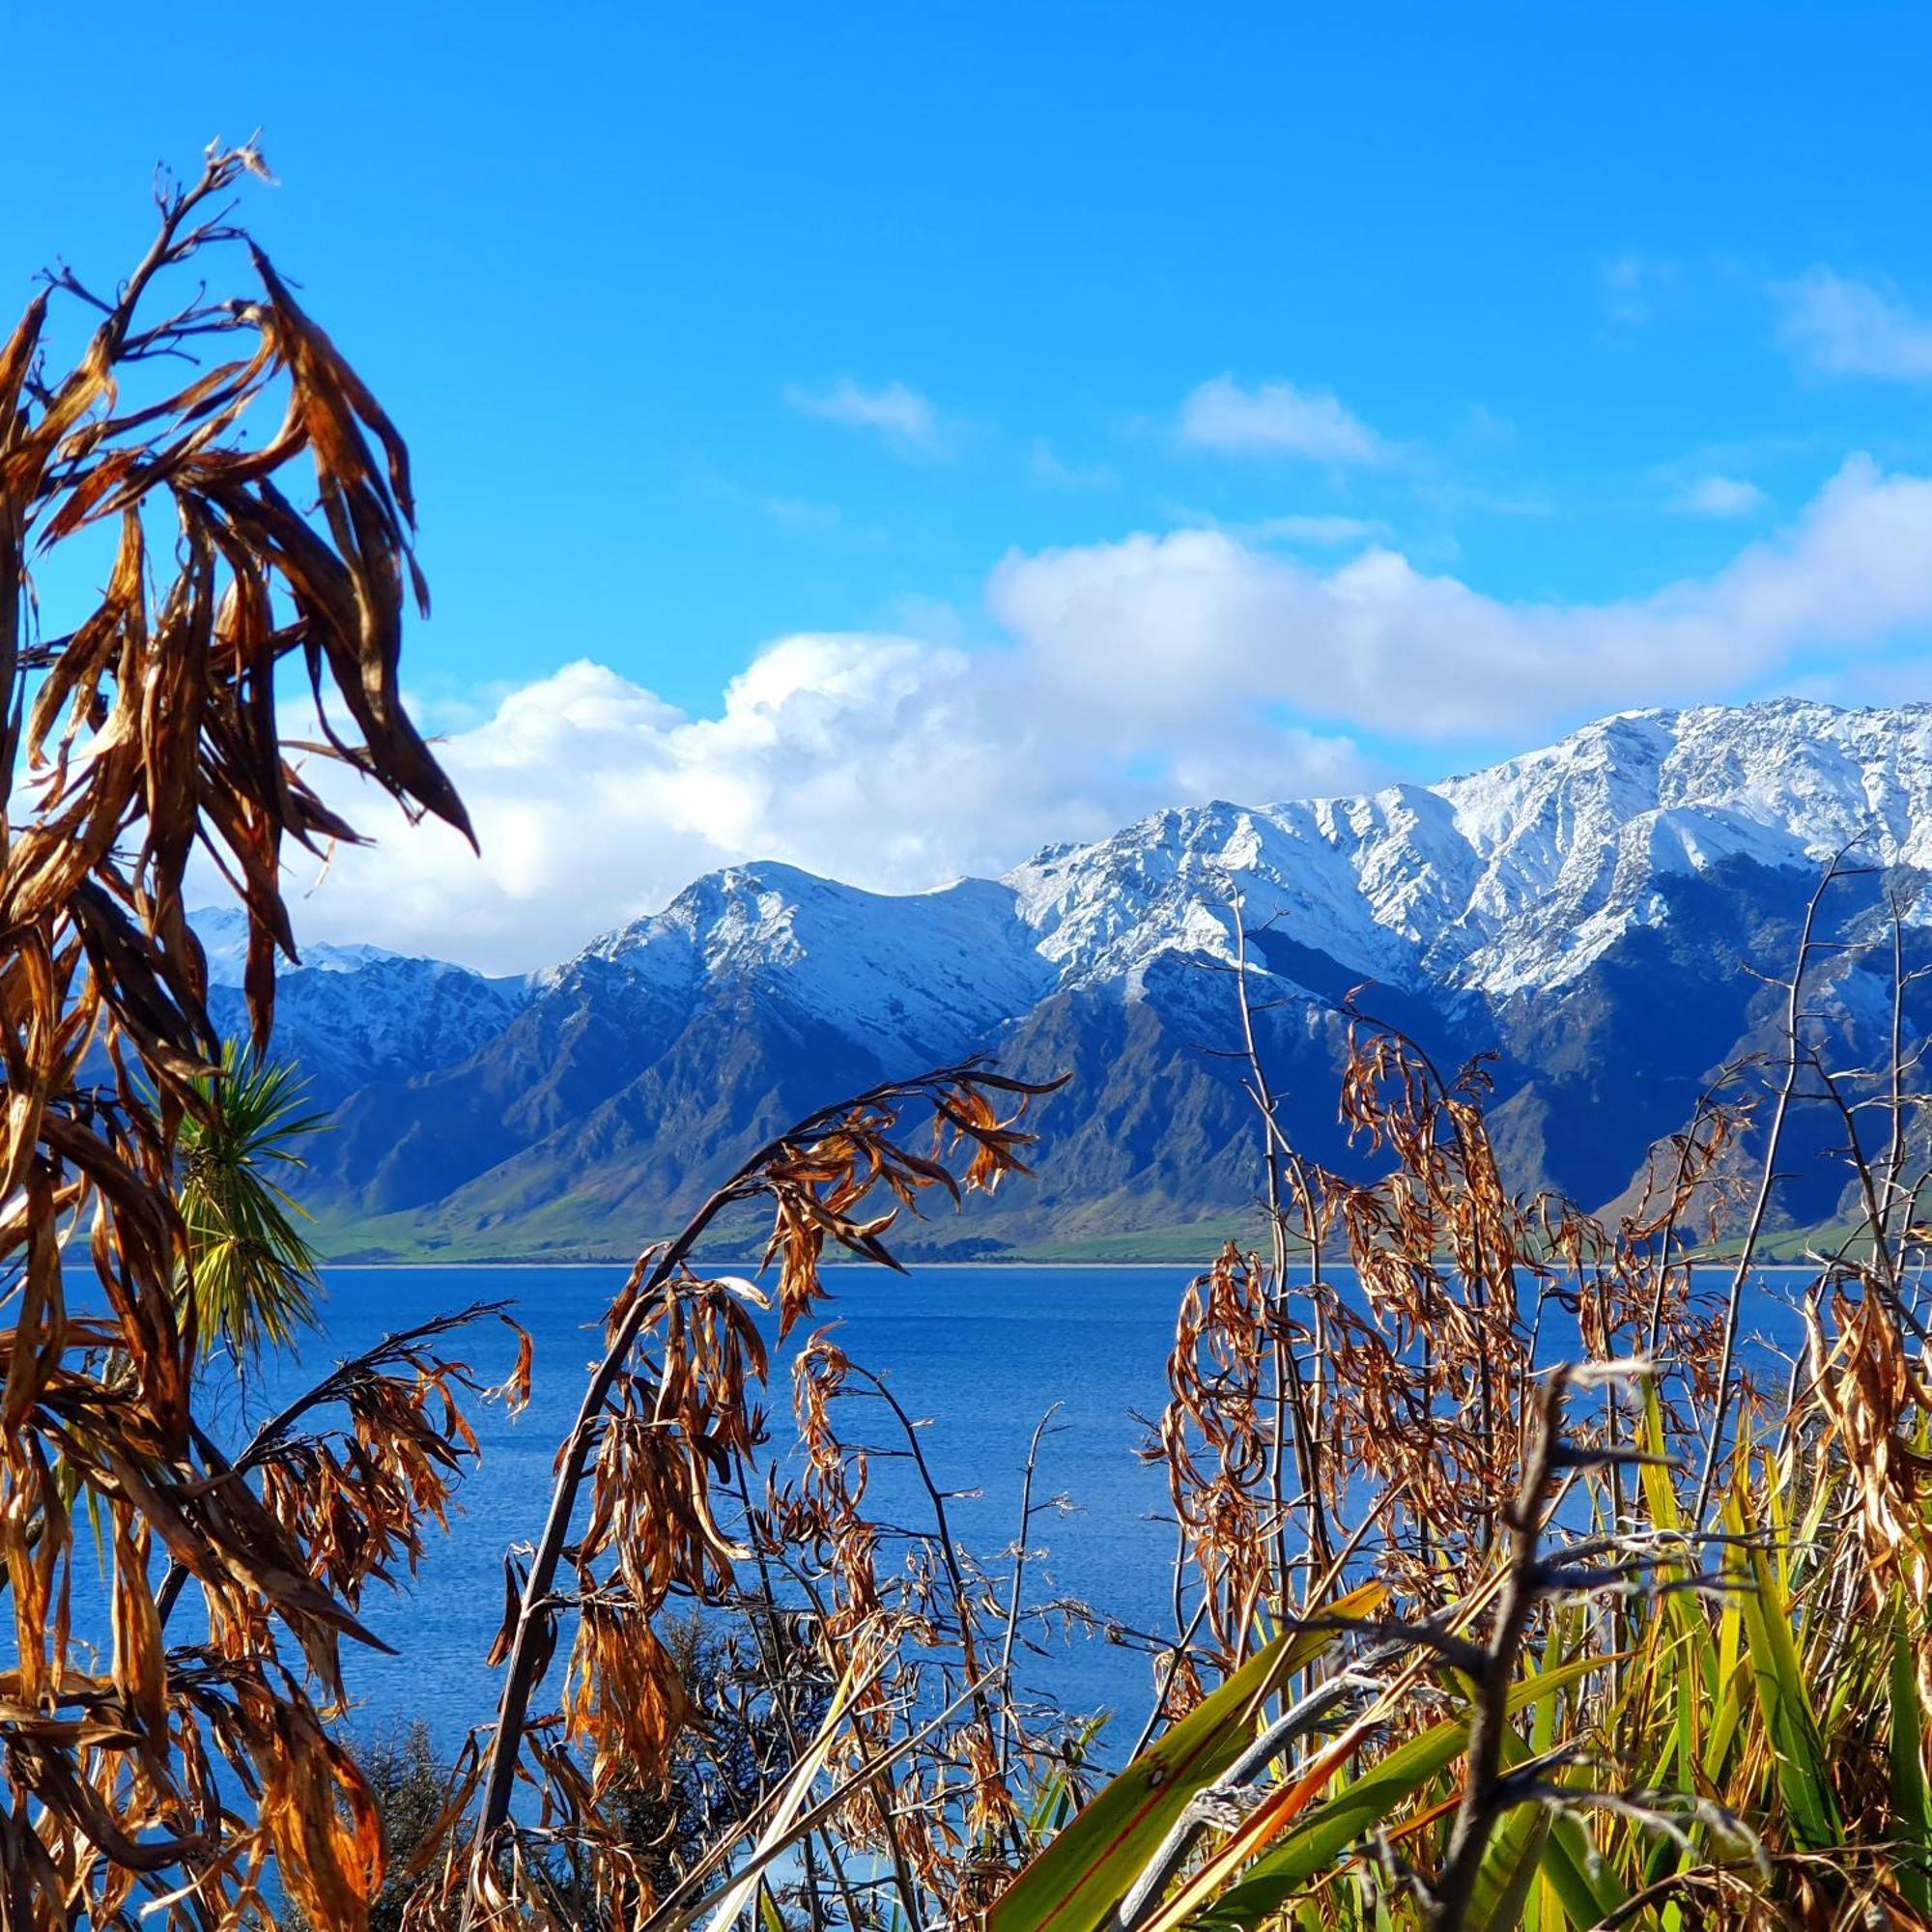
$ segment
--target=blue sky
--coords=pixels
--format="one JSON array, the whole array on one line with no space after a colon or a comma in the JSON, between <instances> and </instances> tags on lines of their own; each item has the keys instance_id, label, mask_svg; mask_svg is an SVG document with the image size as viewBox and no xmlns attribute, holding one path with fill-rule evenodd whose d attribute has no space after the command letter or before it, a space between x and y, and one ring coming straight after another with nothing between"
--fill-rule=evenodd
<instances>
[{"instance_id":1,"label":"blue sky","mask_svg":"<svg viewBox=\"0 0 1932 1932\"><path fill-rule=\"evenodd\" d=\"M726 859L772 854L895 890L1012 862L1044 838L1094 834L1152 804L1430 778L1536 744L1605 709L1799 690L1861 702L1932 694L1932 119L1922 109L1932 15L1901 7L1375 8L342 6L170 14L116 2L36 23L0 134L14 192L0 211L0 270L16 292L55 253L105 280L140 244L150 168L257 127L282 186L250 195L246 218L402 423L416 455L436 616L411 641L410 680L484 820L484 887L438 841L351 875L318 923L526 965Z\"/></svg>"}]
</instances>

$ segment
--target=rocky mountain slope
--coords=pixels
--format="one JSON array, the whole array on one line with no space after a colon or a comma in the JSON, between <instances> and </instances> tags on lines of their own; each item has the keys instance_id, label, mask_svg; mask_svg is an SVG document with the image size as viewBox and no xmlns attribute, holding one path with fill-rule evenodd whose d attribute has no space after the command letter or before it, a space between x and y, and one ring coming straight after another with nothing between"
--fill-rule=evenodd
<instances>
[{"instance_id":1,"label":"rocky mountain slope","mask_svg":"<svg viewBox=\"0 0 1932 1932\"><path fill-rule=\"evenodd\" d=\"M332 1106L370 1081L410 1077L456 1064L477 1051L501 1032L527 998L528 986L521 980L491 980L446 961L402 956L372 946L315 944L305 947L299 967L284 967L277 981L275 1052L299 1065L317 1100ZM209 962L211 1016L223 1033L245 1037L249 1027L242 988L246 943L246 917L235 907L199 911L191 917Z\"/></svg>"},{"instance_id":2,"label":"rocky mountain slope","mask_svg":"<svg viewBox=\"0 0 1932 1932\"><path fill-rule=\"evenodd\" d=\"M1747 707L1623 714L1485 772L1352 798L1165 811L1095 843L1049 848L1006 876L902 897L868 894L771 863L733 867L697 881L669 905L525 982L491 982L456 967L356 949L317 949L286 983L277 1037L339 1111L312 1175L312 1198L337 1252L468 1255L632 1252L731 1165L747 1142L843 1091L978 1050L1024 1073L1072 1072L1072 1085L1043 1109L1037 1181L928 1236L950 1251L1135 1253L1191 1241L1243 1210L1253 1189L1253 1126L1224 1051L1239 1035L1230 962L1236 899L1265 1005L1264 1045L1298 1136L1319 1158L1347 1162L1333 1104L1348 989L1448 1060L1494 1053L1497 1134L1519 1186L1552 1186L1594 1208L1626 1189L1652 1141L1682 1125L1712 1070L1769 1042L1775 998L1749 971L1781 972L1822 863L1851 843L1871 872L1837 889L1833 917L1868 922L1882 887L1912 893L1932 865L1932 704L1861 712L1783 699ZM1816 988L1824 1022L1863 1052L1889 1017L1880 961L1834 954ZM1792 1210L1829 1211L1833 1181L1818 1162L1816 1186Z\"/></svg>"}]
</instances>

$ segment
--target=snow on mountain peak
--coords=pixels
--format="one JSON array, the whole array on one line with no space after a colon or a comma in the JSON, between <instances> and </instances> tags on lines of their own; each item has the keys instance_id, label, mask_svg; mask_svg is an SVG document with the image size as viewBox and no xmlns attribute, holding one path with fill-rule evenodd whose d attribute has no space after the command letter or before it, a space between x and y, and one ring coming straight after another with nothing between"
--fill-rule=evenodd
<instances>
[{"instance_id":1,"label":"snow on mountain peak","mask_svg":"<svg viewBox=\"0 0 1932 1932\"><path fill-rule=\"evenodd\" d=\"M239 905L202 907L188 912L188 923L203 946L212 985L240 987L243 984L248 940L248 917ZM379 960L399 956L372 945L315 942L301 947L301 966L318 971L353 973Z\"/></svg>"},{"instance_id":2,"label":"snow on mountain peak","mask_svg":"<svg viewBox=\"0 0 1932 1932\"><path fill-rule=\"evenodd\" d=\"M872 1044L882 1065L934 1063L981 1043L1055 990L1102 986L1138 998L1152 965L1169 954L1233 954L1231 900L1238 896L1244 924L1330 958L1350 974L1406 989L1467 989L1496 998L1563 985L1626 933L1667 916L1666 880L1735 860L1804 871L1861 837L1873 863L1932 869L1932 704L1865 712L1785 698L1743 707L1629 711L1585 726L1553 745L1431 785L1398 783L1362 795L1246 807L1221 802L1161 811L1092 843L1048 846L999 880L965 879L923 894L892 896L840 884L774 861L733 866L696 880L662 910L610 933L530 983L537 993L580 980L637 999L636 1023L649 1010L670 1020L720 985L736 985ZM429 962L404 962L372 947L307 948L309 1002L348 1013L358 998L376 1010L357 1030L400 1037L428 988ZM448 1006L470 1011L444 1055L494 1026L526 990L451 983ZM195 915L217 982L239 983L244 928L239 911Z\"/></svg>"},{"instance_id":3,"label":"snow on mountain peak","mask_svg":"<svg viewBox=\"0 0 1932 1932\"><path fill-rule=\"evenodd\" d=\"M875 1045L883 1062L905 1064L947 1058L1049 991L1054 974L1014 916L1011 892L993 881L969 879L916 895L880 895L837 883L777 862L731 867L696 881L663 910L593 942L579 960L603 962L665 991L725 980L743 980L768 992L788 984L813 1015Z\"/></svg>"},{"instance_id":4,"label":"snow on mountain peak","mask_svg":"<svg viewBox=\"0 0 1932 1932\"><path fill-rule=\"evenodd\" d=\"M1287 937L1393 984L1449 983L1501 995L1573 978L1627 929L1661 916L1655 875L1745 857L1766 867L1808 868L1860 838L1875 863L1932 868L1932 704L1859 711L1783 698L1747 706L1626 712L1587 726L1553 745L1428 787L1403 783L1361 796L1244 809L1219 805L1157 814L1092 845L1052 847L1008 875L1043 952L1073 980L1129 979L1162 951L1229 950L1227 899L1238 890L1249 924L1269 921Z\"/></svg>"},{"instance_id":5,"label":"snow on mountain peak","mask_svg":"<svg viewBox=\"0 0 1932 1932\"><path fill-rule=\"evenodd\" d=\"M1026 1009L1055 986L1113 985L1137 995L1150 966L1172 952L1232 954L1231 899L1239 896L1243 919L1389 985L1463 987L1500 996L1571 979L1627 930L1663 916L1657 879L1742 857L1771 867L1807 868L1861 835L1878 863L1932 867L1932 704L1859 712L1793 698L1739 707L1629 711L1588 725L1554 744L1430 786L1401 782L1369 794L1249 807L1220 802L1160 811L1095 842L1049 846L997 881L964 880L927 894L895 896L859 891L774 862L732 867L696 881L662 911L599 940L581 957L605 961L668 993L688 995L719 979L790 987L799 1004L897 1054L931 1057Z\"/></svg>"},{"instance_id":6,"label":"snow on mountain peak","mask_svg":"<svg viewBox=\"0 0 1932 1932\"><path fill-rule=\"evenodd\" d=\"M402 1079L460 1062L503 1029L529 994L528 980L489 980L460 965L360 944L303 943L299 968L281 962L276 1006L275 1052L298 1067L323 1094L334 1096L375 1077ZM191 911L188 918L208 958L210 1009L218 1031L245 1037L252 1024L243 996L248 919L239 906L215 906Z\"/></svg>"}]
</instances>

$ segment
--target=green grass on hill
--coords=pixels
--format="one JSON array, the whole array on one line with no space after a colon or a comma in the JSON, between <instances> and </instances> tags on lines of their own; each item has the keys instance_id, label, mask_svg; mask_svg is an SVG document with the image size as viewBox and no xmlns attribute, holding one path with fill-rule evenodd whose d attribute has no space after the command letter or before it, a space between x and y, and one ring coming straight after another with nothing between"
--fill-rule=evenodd
<instances>
[{"instance_id":1,"label":"green grass on hill","mask_svg":"<svg viewBox=\"0 0 1932 1932\"><path fill-rule=\"evenodd\" d=\"M545 1226L523 1218L510 1241L487 1228L440 1234L406 1213L352 1218L321 1215L312 1230L314 1243L327 1262L338 1264L431 1264L630 1263L636 1253L572 1227L567 1208ZM1031 1263L1036 1264L1169 1263L1207 1265L1229 1237L1253 1237L1241 1215L1230 1215L1179 1227L1090 1235L1011 1244L955 1240L945 1222L908 1223L896 1247L907 1262ZM746 1258L746 1240L727 1233L700 1246L700 1257L714 1261ZM639 1248L662 1231L652 1231L639 1237Z\"/></svg>"}]
</instances>

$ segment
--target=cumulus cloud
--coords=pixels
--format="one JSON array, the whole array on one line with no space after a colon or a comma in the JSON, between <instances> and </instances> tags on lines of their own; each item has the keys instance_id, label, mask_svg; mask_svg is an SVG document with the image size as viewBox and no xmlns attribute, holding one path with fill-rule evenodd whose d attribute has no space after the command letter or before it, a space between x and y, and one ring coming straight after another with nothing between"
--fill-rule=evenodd
<instances>
[{"instance_id":1,"label":"cumulus cloud","mask_svg":"<svg viewBox=\"0 0 1932 1932\"><path fill-rule=\"evenodd\" d=\"M1776 671L1804 650L1873 643L1932 618L1932 479L1883 475L1867 458L1853 459L1827 484L1789 532L1747 548L1714 577L1672 583L1646 597L1594 605L1506 603L1450 577L1425 574L1394 551L1372 549L1326 574L1204 530L1007 560L989 590L995 613L1060 675L1094 683L1095 702L1122 703L1146 694L1183 721L1231 692L1302 715L1418 740L1536 731L1593 709L1724 695Z\"/></svg>"},{"instance_id":2,"label":"cumulus cloud","mask_svg":"<svg viewBox=\"0 0 1932 1932\"><path fill-rule=\"evenodd\" d=\"M1172 737L1153 719L1046 696L1056 679L1023 643L976 651L898 636L809 635L772 643L727 687L714 715L690 718L607 667L581 660L511 694L485 724L447 736L438 753L466 799L484 853L480 863L440 824L402 827L383 800L329 773L323 781L377 845L341 851L298 924L313 937L351 936L509 972L550 962L607 927L660 906L698 873L737 860L772 857L882 891L921 890L963 873L995 873L1054 837L1099 837L1135 816L1183 798L1346 791L1372 773L1347 739L1225 715L1226 731Z\"/></svg>"},{"instance_id":3,"label":"cumulus cloud","mask_svg":"<svg viewBox=\"0 0 1932 1932\"><path fill-rule=\"evenodd\" d=\"M1270 453L1350 465L1378 465L1390 461L1391 449L1371 428L1329 392L1277 381L1247 389L1228 374L1202 383L1182 401L1178 429L1180 441L1191 446L1227 453Z\"/></svg>"},{"instance_id":4,"label":"cumulus cloud","mask_svg":"<svg viewBox=\"0 0 1932 1932\"><path fill-rule=\"evenodd\" d=\"M761 650L707 717L687 716L608 668L581 661L505 696L486 721L450 733L440 753L475 815L484 861L434 825L406 831L369 802L357 815L383 845L341 855L305 925L319 937L361 937L508 970L553 959L600 929L662 903L699 871L737 859L775 857L881 890L910 890L1008 866L1045 840L1097 836L1151 808L1218 796L1254 800L1348 791L1379 775L1357 740L1527 742L1604 710L1738 695L1910 648L1932 621L1932 479L1884 473L1862 457L1845 464L1790 528L1746 547L1719 572L1627 600L1588 605L1504 602L1379 547L1324 566L1218 530L1191 529L1005 558L985 590L1002 640L975 648L902 635L788 637Z\"/></svg>"},{"instance_id":5,"label":"cumulus cloud","mask_svg":"<svg viewBox=\"0 0 1932 1932\"><path fill-rule=\"evenodd\" d=\"M1712 473L1687 482L1674 492L1665 507L1675 515L1714 520L1745 519L1759 515L1768 505L1767 494L1753 482Z\"/></svg>"},{"instance_id":6,"label":"cumulus cloud","mask_svg":"<svg viewBox=\"0 0 1932 1932\"><path fill-rule=\"evenodd\" d=\"M1828 268L1814 267L1796 281L1774 286L1773 295L1781 311L1781 338L1787 348L1814 368L1830 373L1919 383L1932 381L1932 321L1915 311L1892 292L1874 283L1840 275Z\"/></svg>"},{"instance_id":7,"label":"cumulus cloud","mask_svg":"<svg viewBox=\"0 0 1932 1932\"><path fill-rule=\"evenodd\" d=\"M805 415L878 434L890 446L902 453L945 454L949 446L948 432L933 403L923 394L896 380L875 388L867 388L848 378L842 378L821 390L789 384L782 392L788 407Z\"/></svg>"}]
</instances>

